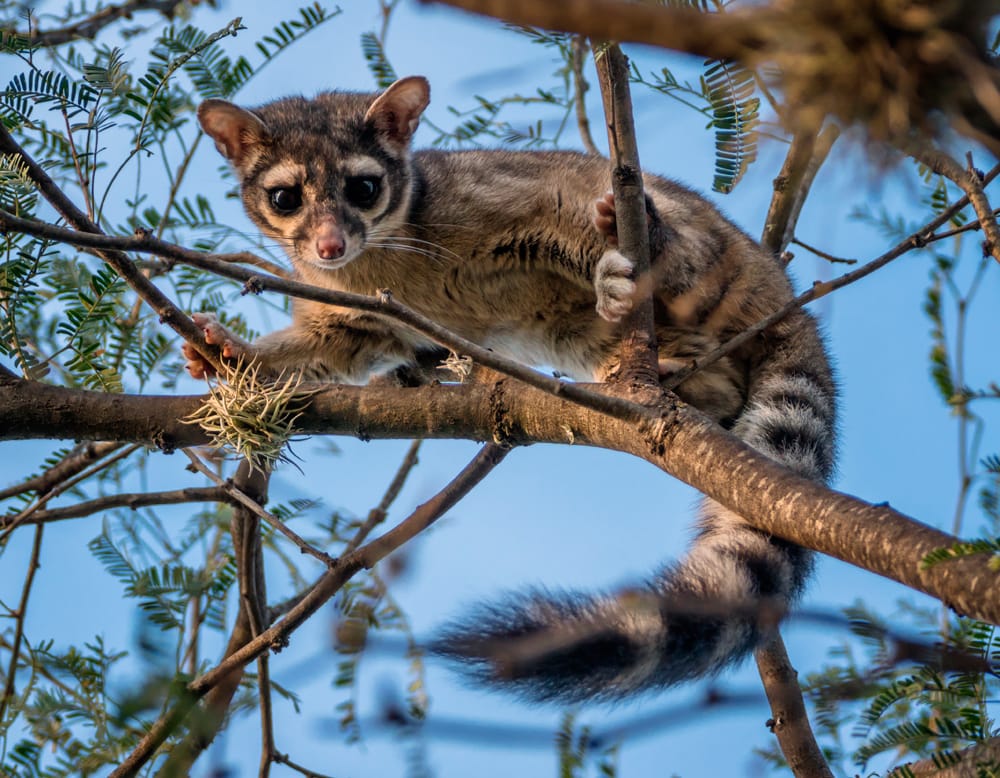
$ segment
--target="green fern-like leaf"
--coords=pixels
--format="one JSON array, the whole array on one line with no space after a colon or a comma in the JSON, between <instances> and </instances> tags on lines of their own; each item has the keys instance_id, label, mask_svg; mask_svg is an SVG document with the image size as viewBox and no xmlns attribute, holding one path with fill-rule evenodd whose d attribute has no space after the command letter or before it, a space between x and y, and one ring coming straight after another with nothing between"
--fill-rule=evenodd
<instances>
[{"instance_id":1,"label":"green fern-like leaf","mask_svg":"<svg viewBox=\"0 0 1000 778\"><path fill-rule=\"evenodd\" d=\"M904 747L911 750L916 750L923 747L930 741L936 738L938 733L931 729L927 724L919 722L907 722L898 726L888 729L874 737L869 743L861 747L855 754L855 763L863 768L871 758L886 751Z\"/></svg>"},{"instance_id":2,"label":"green fern-like leaf","mask_svg":"<svg viewBox=\"0 0 1000 778\"><path fill-rule=\"evenodd\" d=\"M44 105L54 110L63 110L69 118L90 111L98 92L85 82L74 81L64 73L51 70L45 71L33 69L13 77L6 88L3 98L5 104L26 118L30 117L34 105Z\"/></svg>"},{"instance_id":3,"label":"green fern-like leaf","mask_svg":"<svg viewBox=\"0 0 1000 778\"><path fill-rule=\"evenodd\" d=\"M28 166L19 154L2 154L0 158L0 207L4 210L19 216L29 216L34 212L38 197L37 187L29 172Z\"/></svg>"},{"instance_id":4,"label":"green fern-like leaf","mask_svg":"<svg viewBox=\"0 0 1000 778\"><path fill-rule=\"evenodd\" d=\"M396 72L389 61L382 45L377 36L371 32L366 32L361 35L361 48L370 72L372 73L379 88L384 89L397 80Z\"/></svg>"},{"instance_id":5,"label":"green fern-like leaf","mask_svg":"<svg viewBox=\"0 0 1000 778\"><path fill-rule=\"evenodd\" d=\"M131 79L125 59L124 51L116 47L99 52L98 60L93 63L83 65L82 70L84 80L95 89L101 91L107 91L117 95L123 95L128 91Z\"/></svg>"},{"instance_id":6,"label":"green fern-like leaf","mask_svg":"<svg viewBox=\"0 0 1000 778\"><path fill-rule=\"evenodd\" d=\"M715 129L716 147L715 177L712 185L716 192L728 193L733 189L757 156L757 134L760 100L755 95L755 82L753 73L741 65L731 60L710 61L706 62L706 69L702 78L704 97L711 107L711 127Z\"/></svg>"},{"instance_id":7,"label":"green fern-like leaf","mask_svg":"<svg viewBox=\"0 0 1000 778\"><path fill-rule=\"evenodd\" d=\"M123 584L130 585L135 576L136 570L132 563L116 545L105 527L100 534L88 543L88 547L92 554L113 577Z\"/></svg>"},{"instance_id":8,"label":"green fern-like leaf","mask_svg":"<svg viewBox=\"0 0 1000 778\"><path fill-rule=\"evenodd\" d=\"M270 34L265 36L255 44L259 52L264 56L265 62L270 60L305 34L313 30L323 23L340 14L339 8L331 13L324 8L318 1L299 9L298 17L282 22L275 27Z\"/></svg>"},{"instance_id":9,"label":"green fern-like leaf","mask_svg":"<svg viewBox=\"0 0 1000 778\"><path fill-rule=\"evenodd\" d=\"M862 738L867 737L871 729L878 721L886 710L901 700L913 700L925 687L923 680L916 676L909 676L893 682L875 696L860 716L858 723L854 730L854 736Z\"/></svg>"},{"instance_id":10,"label":"green fern-like leaf","mask_svg":"<svg viewBox=\"0 0 1000 778\"><path fill-rule=\"evenodd\" d=\"M921 561L921 568L926 569L946 561L979 554L985 554L1000 555L1000 540L988 539L979 539L971 541L959 541L949 546L936 549L925 555Z\"/></svg>"}]
</instances>

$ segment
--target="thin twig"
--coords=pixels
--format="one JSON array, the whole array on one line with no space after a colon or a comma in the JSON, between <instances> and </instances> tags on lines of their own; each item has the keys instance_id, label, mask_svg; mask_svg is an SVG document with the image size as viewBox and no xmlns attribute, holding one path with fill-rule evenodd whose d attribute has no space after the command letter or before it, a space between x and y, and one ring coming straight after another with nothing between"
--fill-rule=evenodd
<instances>
[{"instance_id":1,"label":"thin twig","mask_svg":"<svg viewBox=\"0 0 1000 778\"><path fill-rule=\"evenodd\" d=\"M571 49L571 63L574 85L574 105L578 129L580 136L581 142L588 154L602 156L601 150L597 147L592 135L587 110L585 96L590 87L584 76L583 70L589 48L586 37L579 35L573 37Z\"/></svg>"},{"instance_id":2,"label":"thin twig","mask_svg":"<svg viewBox=\"0 0 1000 778\"><path fill-rule=\"evenodd\" d=\"M312 556L326 565L332 564L334 558L313 546L302 538L277 517L265 510L252 498L241 491L232 483L221 478L209 469L194 452L189 449L183 449L185 453L191 461L194 468L200 472L229 494L236 502L245 507L257 516L262 519L296 545L302 553Z\"/></svg>"},{"instance_id":3,"label":"thin twig","mask_svg":"<svg viewBox=\"0 0 1000 778\"><path fill-rule=\"evenodd\" d=\"M143 447L138 444L133 444L119 451L109 458L98 462L69 479L56 485L30 505L12 517L5 517L3 530L0 534L0 546L4 543L13 531L51 500L100 471L125 458Z\"/></svg>"},{"instance_id":4,"label":"thin twig","mask_svg":"<svg viewBox=\"0 0 1000 778\"><path fill-rule=\"evenodd\" d=\"M15 692L15 678L19 659L28 602L36 571L39 567L40 552L44 529L44 525L38 525L35 531L33 544L20 600L17 610L13 615L16 621L15 631L2 698L0 698L0 720L4 719L7 707L12 699Z\"/></svg>"},{"instance_id":5,"label":"thin twig","mask_svg":"<svg viewBox=\"0 0 1000 778\"><path fill-rule=\"evenodd\" d=\"M159 316L161 320L194 345L213 364L219 363L219 348L205 343L204 332L137 268L127 255L119 250L99 250L99 256L118 273L141 298L145 300ZM6 128L0 122L0 152L18 155L26 166L30 177L45 197L66 220L72 226L83 233L104 234L96 224L72 202L46 172L14 139Z\"/></svg>"},{"instance_id":6,"label":"thin twig","mask_svg":"<svg viewBox=\"0 0 1000 778\"><path fill-rule=\"evenodd\" d=\"M346 545L343 553L347 554L357 549L375 527L382 523L387 516L388 509L401 490L411 470L418 463L417 454L422 443L419 439L412 442L394 477L383 496L378 505L370 511L365 521L358 529L356 533Z\"/></svg>"},{"instance_id":7,"label":"thin twig","mask_svg":"<svg viewBox=\"0 0 1000 778\"><path fill-rule=\"evenodd\" d=\"M838 257L823 251L807 243L794 236L789 242L805 249L811 253L834 264L840 264L853 265L857 264L858 260L851 258L844 258Z\"/></svg>"},{"instance_id":8,"label":"thin twig","mask_svg":"<svg viewBox=\"0 0 1000 778\"><path fill-rule=\"evenodd\" d=\"M121 508L137 509L150 506L208 502L217 502L234 503L235 499L223 487L205 487L203 488L185 488L176 490L144 493L127 493L111 495L82 502L69 506L33 512L30 516L17 523L23 525L42 524L88 516L98 512ZM0 517L0 530L7 530L15 521L15 517Z\"/></svg>"},{"instance_id":9,"label":"thin twig","mask_svg":"<svg viewBox=\"0 0 1000 778\"><path fill-rule=\"evenodd\" d=\"M59 462L47 469L39 475L28 479L16 485L0 491L0 501L28 492L44 493L60 482L76 474L93 462L122 447L124 443L116 442L91 442L79 445L72 450Z\"/></svg>"},{"instance_id":10,"label":"thin twig","mask_svg":"<svg viewBox=\"0 0 1000 778\"><path fill-rule=\"evenodd\" d=\"M946 177L965 192L977 215L985 236L984 250L1000 263L1000 228L984 191L985 180L974 166L970 153L967 158L968 166L964 169L959 162L943 151L928 145L914 145L905 149L908 154L924 164L934 172Z\"/></svg>"},{"instance_id":11,"label":"thin twig","mask_svg":"<svg viewBox=\"0 0 1000 778\"><path fill-rule=\"evenodd\" d=\"M368 518L345 547L341 557L347 556L354 552L368 536L373 528L384 521L389 507L396 498L412 468L417 464L416 454L421 441L413 441L410 448L378 506L371 511ZM295 595L269 608L269 623L282 616L298 604L308 593L307 591ZM378 521L372 521L373 515Z\"/></svg>"},{"instance_id":12,"label":"thin twig","mask_svg":"<svg viewBox=\"0 0 1000 778\"><path fill-rule=\"evenodd\" d=\"M363 568L369 568L431 524L452 507L484 478L507 454L508 450L494 444L486 444L466 467L440 492L418 508L396 528L352 553L339 558L317 581L308 594L278 622L237 649L227 652L226 658L213 668L188 684L185 697L156 721L135 748L109 778L132 778L152 757L158 748L183 720L198 700L272 646L285 646L290 635L335 594L356 573Z\"/></svg>"},{"instance_id":13,"label":"thin twig","mask_svg":"<svg viewBox=\"0 0 1000 778\"><path fill-rule=\"evenodd\" d=\"M146 234L130 237L99 235L59 227L32 219L24 219L0 209L0 228L49 238L85 248L110 248L156 254L224 277L243 281L247 290L255 292L274 291L290 296L375 313L393 319L458 354L469 356L477 363L515 378L550 394L566 398L596 411L624 419L638 420L646 415L645 409L630 400L596 392L536 371L457 335L428 318L394 300L389 290L375 297L316 287L296 281L257 274L226 261L234 255L209 255L156 239Z\"/></svg>"},{"instance_id":14,"label":"thin twig","mask_svg":"<svg viewBox=\"0 0 1000 778\"><path fill-rule=\"evenodd\" d=\"M470 463L448 485L429 500L416 508L411 515L387 532L346 557L350 559L357 555L365 569L371 569L379 561L427 528L455 504L498 465L509 454L509 449L494 443L486 443Z\"/></svg>"},{"instance_id":15,"label":"thin twig","mask_svg":"<svg viewBox=\"0 0 1000 778\"><path fill-rule=\"evenodd\" d=\"M650 279L650 233L630 95L628 62L617 44L594 44L594 56L606 120L612 167L612 179L618 247L622 254L634 263L634 279ZM632 310L622 323L621 347L621 365L617 378L638 385L655 385L658 380L657 353L651 286L647 283L639 285L644 291L634 297Z\"/></svg>"},{"instance_id":16,"label":"thin twig","mask_svg":"<svg viewBox=\"0 0 1000 778\"><path fill-rule=\"evenodd\" d=\"M811 288L793 299L771 314L729 340L708 354L695 360L692 365L673 373L668 381L664 382L666 388L671 389L681 384L695 372L712 364L741 346L774 324L782 320L792 311L867 276L892 261L916 248L921 248L936 239L934 231L947 222L970 203L966 195L887 252L857 269L828 282L815 282ZM984 185L993 180L1000 172L1000 165L996 165L983 179Z\"/></svg>"}]
</instances>

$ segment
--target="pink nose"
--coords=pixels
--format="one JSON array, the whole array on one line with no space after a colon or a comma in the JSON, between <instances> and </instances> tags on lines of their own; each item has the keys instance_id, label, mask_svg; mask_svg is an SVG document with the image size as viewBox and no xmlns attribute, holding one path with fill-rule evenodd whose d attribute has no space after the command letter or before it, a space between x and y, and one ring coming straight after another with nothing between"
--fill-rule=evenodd
<instances>
[{"instance_id":1,"label":"pink nose","mask_svg":"<svg viewBox=\"0 0 1000 778\"><path fill-rule=\"evenodd\" d=\"M323 259L335 259L340 257L344 254L345 248L345 241L342 233L335 223L329 222L324 222L317 231L316 240L316 250L319 257Z\"/></svg>"},{"instance_id":2,"label":"pink nose","mask_svg":"<svg viewBox=\"0 0 1000 778\"><path fill-rule=\"evenodd\" d=\"M341 257L344 252L344 241L338 236L325 236L323 237L318 237L316 243L316 249L320 258L325 259L335 259Z\"/></svg>"}]
</instances>

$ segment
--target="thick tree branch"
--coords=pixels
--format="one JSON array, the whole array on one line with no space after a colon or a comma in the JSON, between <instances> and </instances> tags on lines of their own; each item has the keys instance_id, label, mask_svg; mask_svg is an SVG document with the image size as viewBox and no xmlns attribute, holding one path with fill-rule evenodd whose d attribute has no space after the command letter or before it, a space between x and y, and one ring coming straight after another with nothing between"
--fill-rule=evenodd
<instances>
[{"instance_id":1,"label":"thick tree branch","mask_svg":"<svg viewBox=\"0 0 1000 778\"><path fill-rule=\"evenodd\" d=\"M803 479L740 442L693 409L652 389L646 393L627 392L633 397L646 397L646 406L628 403L642 412L640 421L615 419L571 402L504 379L489 385L446 385L409 388L330 386L313 395L298 424L303 434L345 434L368 438L457 438L500 441L510 446L535 442L568 443L601 447L633 454L655 465L738 513L759 529L871 571L938 598L959 613L1000 624L1000 599L996 595L997 577L982 554L924 568L921 561L930 551L951 545L957 539L881 505L873 505ZM143 441L155 439L169 446L203 444L206 438L199 428L176 421L198 406L198 397L138 397L87 392L20 381L0 392L0 430L13 427L4 437L74 435L82 427L83 437L108 438L117 435ZM588 390L612 395L626 390L597 384Z\"/></svg>"},{"instance_id":2,"label":"thick tree branch","mask_svg":"<svg viewBox=\"0 0 1000 778\"><path fill-rule=\"evenodd\" d=\"M744 58L748 51L760 50L771 37L762 33L775 14L759 13L753 15L737 13L707 14L687 8L607 0L566 0L556 3L533 0L433 0L440 3L516 24L585 35L592 39L649 44L686 52L707 58Z\"/></svg>"}]
</instances>

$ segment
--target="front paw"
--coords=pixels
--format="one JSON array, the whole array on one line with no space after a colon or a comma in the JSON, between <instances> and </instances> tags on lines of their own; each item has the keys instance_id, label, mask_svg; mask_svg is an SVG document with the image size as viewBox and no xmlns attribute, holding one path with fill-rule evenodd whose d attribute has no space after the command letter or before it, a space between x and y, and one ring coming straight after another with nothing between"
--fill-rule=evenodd
<instances>
[{"instance_id":1,"label":"front paw","mask_svg":"<svg viewBox=\"0 0 1000 778\"><path fill-rule=\"evenodd\" d=\"M204 333L206 344L220 346L220 352L223 359L234 360L251 353L252 347L225 327L213 313L193 313L192 320ZM213 365L192 345L185 342L182 346L182 352L187 361L185 367L193 378L199 379L215 375L217 371Z\"/></svg>"},{"instance_id":2,"label":"front paw","mask_svg":"<svg viewBox=\"0 0 1000 778\"><path fill-rule=\"evenodd\" d=\"M636 285L632 277L634 270L634 263L616 250L608 250L600 259L595 270L594 284L597 300L596 309L601 318L613 323L618 322L632 310L634 297L636 292Z\"/></svg>"}]
</instances>

